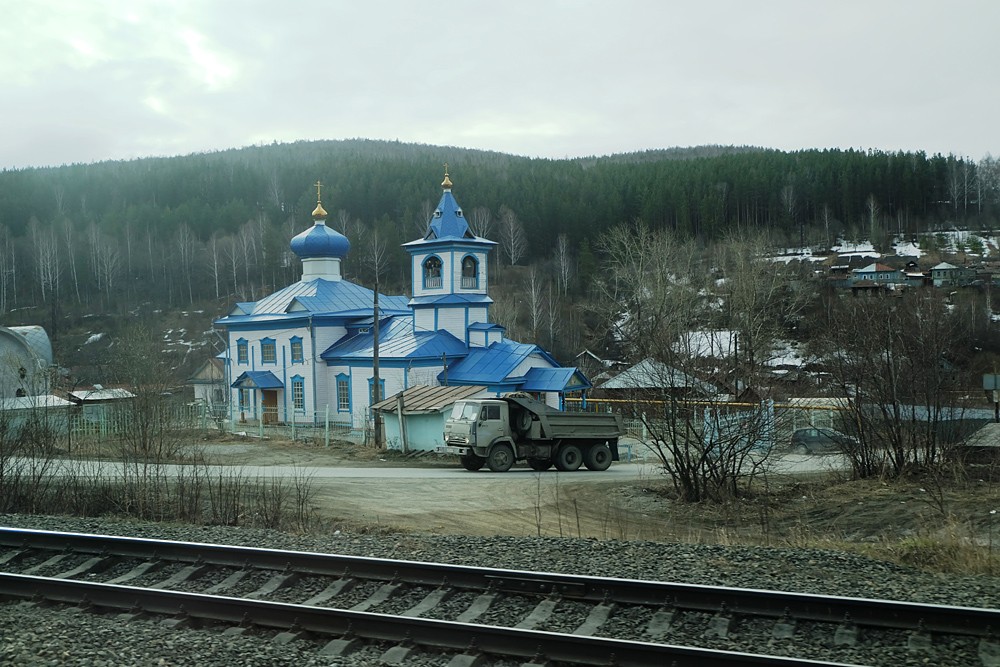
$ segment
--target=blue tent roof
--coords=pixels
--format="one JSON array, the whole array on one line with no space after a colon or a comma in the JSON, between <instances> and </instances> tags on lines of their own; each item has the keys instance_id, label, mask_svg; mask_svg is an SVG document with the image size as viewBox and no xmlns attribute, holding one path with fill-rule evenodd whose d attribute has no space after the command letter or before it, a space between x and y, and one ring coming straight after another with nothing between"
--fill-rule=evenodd
<instances>
[{"instance_id":1,"label":"blue tent roof","mask_svg":"<svg viewBox=\"0 0 1000 667\"><path fill-rule=\"evenodd\" d=\"M588 379L575 368L541 368L535 367L530 369L525 373L523 383L520 388L524 391L542 392L547 391L556 392L586 389L592 386Z\"/></svg>"},{"instance_id":2,"label":"blue tent roof","mask_svg":"<svg viewBox=\"0 0 1000 667\"><path fill-rule=\"evenodd\" d=\"M500 383L509 377L523 361L533 354L538 354L555 368L559 365L550 355L536 345L516 343L508 340L495 342L488 347L472 348L466 357L449 367L447 373L448 384L495 384ZM443 381L444 372L437 377Z\"/></svg>"},{"instance_id":3,"label":"blue tent roof","mask_svg":"<svg viewBox=\"0 0 1000 667\"><path fill-rule=\"evenodd\" d=\"M454 359L467 353L465 344L447 331L442 330L433 332L413 332L412 318L396 316L388 319L379 331L379 356L381 360L400 359L412 360L423 359L431 359L440 360L441 356ZM369 331L344 337L321 354L321 358L328 362L335 361L370 360L374 357L373 332Z\"/></svg>"},{"instance_id":4,"label":"blue tent roof","mask_svg":"<svg viewBox=\"0 0 1000 667\"><path fill-rule=\"evenodd\" d=\"M447 188L443 193L438 205L432 216L425 239L464 238L471 239L475 238L466 221L460 207L452 194L451 189Z\"/></svg>"},{"instance_id":5,"label":"blue tent roof","mask_svg":"<svg viewBox=\"0 0 1000 667\"><path fill-rule=\"evenodd\" d=\"M495 242L476 236L469 227L461 208L454 197L450 188L450 182L446 186L438 205L429 222L427 232L423 238L403 244L404 248L435 243L441 241L453 242L458 241L484 246L495 246Z\"/></svg>"},{"instance_id":6,"label":"blue tent roof","mask_svg":"<svg viewBox=\"0 0 1000 667\"><path fill-rule=\"evenodd\" d=\"M270 371L246 371L239 376L232 384L232 388L253 389L281 389L285 387L280 380Z\"/></svg>"}]
</instances>

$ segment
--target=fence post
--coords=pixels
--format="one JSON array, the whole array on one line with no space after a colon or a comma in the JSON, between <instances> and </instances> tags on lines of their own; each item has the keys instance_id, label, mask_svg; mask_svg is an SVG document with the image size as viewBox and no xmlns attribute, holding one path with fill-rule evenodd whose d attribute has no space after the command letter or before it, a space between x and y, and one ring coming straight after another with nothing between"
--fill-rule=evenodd
<instances>
[{"instance_id":1,"label":"fence post","mask_svg":"<svg viewBox=\"0 0 1000 667\"><path fill-rule=\"evenodd\" d=\"M325 423L324 437L325 447L329 448L330 444L330 432L329 409L329 404L326 404L325 409L325 414L324 425Z\"/></svg>"},{"instance_id":2,"label":"fence post","mask_svg":"<svg viewBox=\"0 0 1000 667\"><path fill-rule=\"evenodd\" d=\"M292 441L295 442L296 440L296 421L293 414L291 419L292 435Z\"/></svg>"}]
</instances>

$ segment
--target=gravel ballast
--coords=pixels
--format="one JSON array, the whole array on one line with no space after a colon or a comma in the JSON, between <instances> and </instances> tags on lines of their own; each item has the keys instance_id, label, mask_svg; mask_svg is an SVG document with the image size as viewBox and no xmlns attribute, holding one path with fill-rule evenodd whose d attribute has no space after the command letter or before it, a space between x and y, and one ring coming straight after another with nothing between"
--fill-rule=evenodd
<instances>
[{"instance_id":1,"label":"gravel ballast","mask_svg":"<svg viewBox=\"0 0 1000 667\"><path fill-rule=\"evenodd\" d=\"M225 527L159 524L103 519L0 515L1 526L226 544L515 569L802 592L979 607L996 607L1000 601L1000 577L934 575L842 552L802 549L759 548L562 538L425 536L408 534L369 534L293 535L271 531ZM127 623L73 609L8 602L0 603L0 664L9 665L346 665L372 664L372 653L333 659L317 656L315 645L296 643L276 645L265 635L225 638L216 630L168 631L151 622ZM902 663L897 652L888 664L929 664L917 653ZM977 664L970 655L953 655L957 664ZM428 659L406 664L447 664L448 659Z\"/></svg>"}]
</instances>

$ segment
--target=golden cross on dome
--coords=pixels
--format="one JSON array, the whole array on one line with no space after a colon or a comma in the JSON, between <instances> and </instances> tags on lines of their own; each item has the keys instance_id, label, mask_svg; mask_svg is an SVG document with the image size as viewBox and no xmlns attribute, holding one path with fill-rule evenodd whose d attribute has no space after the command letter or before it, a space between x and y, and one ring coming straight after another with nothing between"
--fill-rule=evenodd
<instances>
[{"instance_id":1,"label":"golden cross on dome","mask_svg":"<svg viewBox=\"0 0 1000 667\"><path fill-rule=\"evenodd\" d=\"M451 179L450 181L448 162L444 163L445 172L444 179L442 183L442 187L446 189L450 189L453 185Z\"/></svg>"},{"instance_id":2,"label":"golden cross on dome","mask_svg":"<svg viewBox=\"0 0 1000 667\"><path fill-rule=\"evenodd\" d=\"M315 184L315 186L317 190L317 203L321 202L321 190L322 186L320 181L318 179Z\"/></svg>"}]
</instances>

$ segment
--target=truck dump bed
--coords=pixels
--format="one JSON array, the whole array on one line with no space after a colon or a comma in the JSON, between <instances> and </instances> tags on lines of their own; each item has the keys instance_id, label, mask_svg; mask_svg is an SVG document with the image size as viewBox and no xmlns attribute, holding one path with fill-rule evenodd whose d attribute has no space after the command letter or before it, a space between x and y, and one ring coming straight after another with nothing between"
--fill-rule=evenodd
<instances>
[{"instance_id":1,"label":"truck dump bed","mask_svg":"<svg viewBox=\"0 0 1000 667\"><path fill-rule=\"evenodd\" d=\"M541 425L541 437L551 439L576 439L581 438L616 439L624 436L624 428L620 415L612 413L599 413L567 412L554 409L543 403L529 397L509 396L505 399L536 415Z\"/></svg>"}]
</instances>

